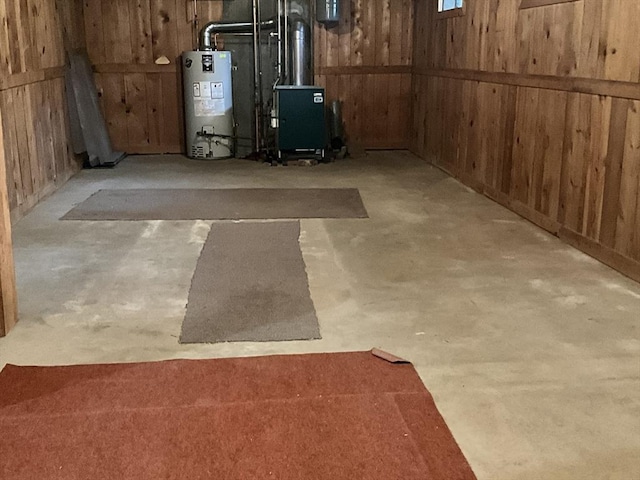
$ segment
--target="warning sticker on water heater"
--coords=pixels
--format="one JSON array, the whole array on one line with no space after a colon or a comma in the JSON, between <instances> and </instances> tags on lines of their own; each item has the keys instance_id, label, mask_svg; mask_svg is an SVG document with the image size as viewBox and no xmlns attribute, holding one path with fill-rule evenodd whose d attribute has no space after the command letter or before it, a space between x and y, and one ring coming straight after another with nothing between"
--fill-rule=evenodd
<instances>
[{"instance_id":1,"label":"warning sticker on water heater","mask_svg":"<svg viewBox=\"0 0 640 480\"><path fill-rule=\"evenodd\" d=\"M193 87L194 97L204 98L223 99L224 97L224 84L221 82L194 82Z\"/></svg>"},{"instance_id":2,"label":"warning sticker on water heater","mask_svg":"<svg viewBox=\"0 0 640 480\"><path fill-rule=\"evenodd\" d=\"M194 99L194 109L196 117L224 116L226 112L224 99Z\"/></svg>"},{"instance_id":3,"label":"warning sticker on water heater","mask_svg":"<svg viewBox=\"0 0 640 480\"><path fill-rule=\"evenodd\" d=\"M223 99L224 97L224 90L223 83L221 82L212 82L211 85L211 98L218 99Z\"/></svg>"}]
</instances>

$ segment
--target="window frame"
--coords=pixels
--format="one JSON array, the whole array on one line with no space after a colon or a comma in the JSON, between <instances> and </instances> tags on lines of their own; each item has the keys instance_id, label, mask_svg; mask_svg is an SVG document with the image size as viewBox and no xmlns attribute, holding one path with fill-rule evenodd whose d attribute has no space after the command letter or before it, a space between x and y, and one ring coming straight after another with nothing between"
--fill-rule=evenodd
<instances>
[{"instance_id":1,"label":"window frame","mask_svg":"<svg viewBox=\"0 0 640 480\"><path fill-rule=\"evenodd\" d=\"M444 0L436 0L436 19L442 19L458 17L464 16L466 13L466 7L468 0L463 0L461 7L456 7L452 9L446 10L441 11L440 9L443 4Z\"/></svg>"}]
</instances>

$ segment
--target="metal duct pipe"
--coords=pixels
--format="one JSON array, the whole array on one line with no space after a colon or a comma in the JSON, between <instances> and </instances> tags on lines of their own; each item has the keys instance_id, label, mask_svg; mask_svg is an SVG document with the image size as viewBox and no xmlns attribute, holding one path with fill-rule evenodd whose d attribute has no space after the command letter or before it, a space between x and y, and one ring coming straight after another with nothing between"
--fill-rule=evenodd
<instances>
[{"instance_id":1,"label":"metal duct pipe","mask_svg":"<svg viewBox=\"0 0 640 480\"><path fill-rule=\"evenodd\" d=\"M313 85L311 70L311 30L309 25L300 17L295 17L291 23L291 84L297 86Z\"/></svg>"},{"instance_id":2,"label":"metal duct pipe","mask_svg":"<svg viewBox=\"0 0 640 480\"><path fill-rule=\"evenodd\" d=\"M254 22L209 22L201 29L199 46L200 50L212 50L213 48L212 37L216 34L222 34L226 33L237 34L254 34ZM277 19L269 19L261 23L260 30L276 30L278 26L278 22Z\"/></svg>"}]
</instances>

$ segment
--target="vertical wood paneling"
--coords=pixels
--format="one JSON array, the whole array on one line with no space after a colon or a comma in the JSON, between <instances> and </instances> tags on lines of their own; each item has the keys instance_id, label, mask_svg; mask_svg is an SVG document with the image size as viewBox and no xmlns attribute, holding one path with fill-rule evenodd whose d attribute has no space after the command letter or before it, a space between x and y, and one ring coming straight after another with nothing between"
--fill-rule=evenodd
<instances>
[{"instance_id":1,"label":"vertical wood paneling","mask_svg":"<svg viewBox=\"0 0 640 480\"><path fill-rule=\"evenodd\" d=\"M129 2L130 29L132 53L132 57L131 62L139 64L147 64L153 62L152 30L151 29L151 13L150 0L138 0L134 2Z\"/></svg>"},{"instance_id":2,"label":"vertical wood paneling","mask_svg":"<svg viewBox=\"0 0 640 480\"><path fill-rule=\"evenodd\" d=\"M413 33L414 3L409 0L382 0L375 2L367 2L363 0L349 0L341 3L341 20L337 26L327 26L316 24L316 67L341 66L368 66L411 65L413 56Z\"/></svg>"},{"instance_id":3,"label":"vertical wood paneling","mask_svg":"<svg viewBox=\"0 0 640 480\"><path fill-rule=\"evenodd\" d=\"M154 2L154 7L151 13L151 20L153 43L153 54L155 58L165 56L174 62L180 52L178 41L177 14L180 2L173 0L159 0Z\"/></svg>"},{"instance_id":4,"label":"vertical wood paneling","mask_svg":"<svg viewBox=\"0 0 640 480\"><path fill-rule=\"evenodd\" d=\"M79 166L68 147L69 137L64 82L60 77L7 89L0 93L0 107L4 112L5 156L7 164L7 183L10 206L16 219L34 206L41 197L49 193L78 170Z\"/></svg>"},{"instance_id":5,"label":"vertical wood paneling","mask_svg":"<svg viewBox=\"0 0 640 480\"><path fill-rule=\"evenodd\" d=\"M426 158L433 163L440 161L447 162L443 155L443 151L442 147L443 143L444 115L444 103L445 93L444 86L446 82L441 78L435 77L429 79L427 85L427 98L425 127L426 131L425 137L426 145Z\"/></svg>"},{"instance_id":6,"label":"vertical wood paneling","mask_svg":"<svg viewBox=\"0 0 640 480\"><path fill-rule=\"evenodd\" d=\"M640 3L623 0L580 0L520 10L516 1L480 0L467 3L466 15L452 19L435 16L435 2L417 2L413 78L412 150L475 188L636 279L640 279L640 99L621 98L614 82L624 82L628 92L640 79L640 30L636 26L640 13ZM575 76L592 80L591 87L577 92L573 86L562 87ZM521 84L513 79L529 79ZM536 75L545 82L535 83Z\"/></svg>"},{"instance_id":7,"label":"vertical wood paneling","mask_svg":"<svg viewBox=\"0 0 640 480\"><path fill-rule=\"evenodd\" d=\"M338 64L341 66L346 66L351 64L351 38L350 33L352 28L351 1L344 1L340 3L341 15L339 24L338 41L339 45Z\"/></svg>"},{"instance_id":8,"label":"vertical wood paneling","mask_svg":"<svg viewBox=\"0 0 640 480\"><path fill-rule=\"evenodd\" d=\"M358 146L375 149L396 149L408 147L410 126L411 74L391 74L385 75L369 74L322 75L316 77L316 84L327 88L327 98L343 101L343 118L348 141Z\"/></svg>"},{"instance_id":9,"label":"vertical wood paneling","mask_svg":"<svg viewBox=\"0 0 640 480\"><path fill-rule=\"evenodd\" d=\"M113 143L118 148L129 153L179 153L184 150L182 134L183 130L182 92L175 65L183 51L192 50L197 40L193 20L192 2L173 0L93 0L84 2L84 24L93 31L87 34L87 41L96 43L89 46L89 55L98 72L107 65L107 73L97 73L96 78L101 96L101 102ZM198 2L198 16L201 23L221 19L223 4L220 0ZM155 61L165 55L172 64L165 71L155 68ZM149 66L149 71L145 72L145 65Z\"/></svg>"},{"instance_id":10,"label":"vertical wood paneling","mask_svg":"<svg viewBox=\"0 0 640 480\"><path fill-rule=\"evenodd\" d=\"M377 2L363 1L361 5L362 11L362 20L361 27L363 34L362 48L363 52L362 56L363 58L362 65L376 65L376 18Z\"/></svg>"},{"instance_id":11,"label":"vertical wood paneling","mask_svg":"<svg viewBox=\"0 0 640 480\"><path fill-rule=\"evenodd\" d=\"M94 0L86 0L83 2L86 36L86 43L89 56L94 64L99 64L106 63L105 40L103 24L104 20L102 12L102 2Z\"/></svg>"},{"instance_id":12,"label":"vertical wood paneling","mask_svg":"<svg viewBox=\"0 0 640 480\"><path fill-rule=\"evenodd\" d=\"M68 50L85 48L85 38L81 0L0 0L0 158L0 227L3 239L0 246L0 337L15 323L15 291L13 284L9 218L18 219L34 206L38 201L56 189L81 167L71 152L67 113L65 83L62 77Z\"/></svg>"},{"instance_id":13,"label":"vertical wood paneling","mask_svg":"<svg viewBox=\"0 0 640 480\"><path fill-rule=\"evenodd\" d=\"M600 59L603 65L598 77L615 80L636 82L640 80L640 38L640 28L638 28L638 20L640 16L640 2L631 2L627 0L603 0L599 2L592 0L583 0L602 4L602 26L600 40Z\"/></svg>"},{"instance_id":14,"label":"vertical wood paneling","mask_svg":"<svg viewBox=\"0 0 640 480\"><path fill-rule=\"evenodd\" d=\"M8 26L9 18L7 15L7 9L4 1L0 1L0 76L7 76L11 74L11 63L9 43L9 30Z\"/></svg>"},{"instance_id":15,"label":"vertical wood paneling","mask_svg":"<svg viewBox=\"0 0 640 480\"><path fill-rule=\"evenodd\" d=\"M124 88L126 107L125 111L127 120L126 124L128 136L128 145L144 149L149 146L149 140L150 136L149 131L147 98L147 88L146 75L142 73L125 75L124 80Z\"/></svg>"},{"instance_id":16,"label":"vertical wood paneling","mask_svg":"<svg viewBox=\"0 0 640 480\"><path fill-rule=\"evenodd\" d=\"M103 97L104 106L107 125L112 142L116 150L126 150L130 147L127 117L127 103L125 91L125 75L118 73L110 73L96 75L96 82L99 90Z\"/></svg>"},{"instance_id":17,"label":"vertical wood paneling","mask_svg":"<svg viewBox=\"0 0 640 480\"><path fill-rule=\"evenodd\" d=\"M624 255L638 259L638 243L640 235L640 222L638 211L640 206L638 202L640 182L640 102L629 102L627 119L626 138L622 161L620 195L620 209L617 216L615 249Z\"/></svg>"},{"instance_id":18,"label":"vertical wood paneling","mask_svg":"<svg viewBox=\"0 0 640 480\"><path fill-rule=\"evenodd\" d=\"M166 56L174 64L181 52L193 48L194 34L191 5L177 0L150 1L146 0L97 0L83 3L90 57L99 72L107 64L106 72L98 75L105 113L114 144L131 153L182 152L181 91L173 69L161 74L156 72L140 73L140 68L128 67L133 64L152 65L159 56ZM413 0L386 0L379 2L366 2L362 0L349 0L341 3L341 21L336 25L328 27L317 24L314 30L315 51L314 57L316 69L333 68L411 66L413 57ZM410 72L404 73L338 72L318 75L315 83L328 83L328 101L340 98L344 105L347 136L360 145L375 148L407 148L409 140L410 120ZM200 22L221 19L223 2L216 1L198 2ZM168 96L163 99L158 96L159 88ZM166 135L159 135L158 131L166 131ZM365 116L364 107L371 114Z\"/></svg>"},{"instance_id":19,"label":"vertical wood paneling","mask_svg":"<svg viewBox=\"0 0 640 480\"><path fill-rule=\"evenodd\" d=\"M341 20L337 26L315 25L315 67L322 73L316 76L316 84L326 83L329 102L339 98L343 103L344 114L347 136L351 142L369 148L407 148L410 140L411 106L411 73L386 73L382 67L379 73L367 68L366 72L358 73L358 67L381 67L410 66L413 58L413 2L409 0L384 0L377 2L366 2L362 0L349 0L341 3Z\"/></svg>"},{"instance_id":20,"label":"vertical wood paneling","mask_svg":"<svg viewBox=\"0 0 640 480\"><path fill-rule=\"evenodd\" d=\"M347 135L351 138L349 139L360 145L364 145L365 143L364 133L366 133L364 126L366 124L362 114L364 104L363 99L364 90L363 85L363 75L354 75L350 76L346 76L348 80L343 81L349 81L351 89L350 110L350 115L348 118L346 127Z\"/></svg>"},{"instance_id":21,"label":"vertical wood paneling","mask_svg":"<svg viewBox=\"0 0 640 480\"><path fill-rule=\"evenodd\" d=\"M6 188L0 188L0 336L4 336L13 327L17 321L17 304L15 274L13 255L12 239L9 203L9 199ZM7 163L5 160L5 150L3 138L3 114L0 110L0 185L4 187L8 180L7 169Z\"/></svg>"}]
</instances>

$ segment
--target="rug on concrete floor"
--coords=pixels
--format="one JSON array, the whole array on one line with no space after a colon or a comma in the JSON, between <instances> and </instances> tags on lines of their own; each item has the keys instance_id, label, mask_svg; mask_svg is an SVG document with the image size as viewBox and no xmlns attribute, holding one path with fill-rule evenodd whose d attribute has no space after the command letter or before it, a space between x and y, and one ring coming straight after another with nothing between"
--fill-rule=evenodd
<instances>
[{"instance_id":1,"label":"rug on concrete floor","mask_svg":"<svg viewBox=\"0 0 640 480\"><path fill-rule=\"evenodd\" d=\"M321 339L315 308L310 296L307 274L299 243L300 223L287 221L261 223L228 223L214 224L200 256L192 281L185 318L182 326L181 343L208 343L249 341L256 342Z\"/></svg>"},{"instance_id":2,"label":"rug on concrete floor","mask_svg":"<svg viewBox=\"0 0 640 480\"><path fill-rule=\"evenodd\" d=\"M215 479L220 480L357 480L474 480L473 473L414 368L409 364L393 364L374 356L369 352L188 361L60 367L6 367L0 374L0 479L9 480Z\"/></svg>"},{"instance_id":3,"label":"rug on concrete floor","mask_svg":"<svg viewBox=\"0 0 640 480\"><path fill-rule=\"evenodd\" d=\"M101 190L63 216L62 220L133 220L200 220L334 218L367 218L367 213L357 189L260 189L153 189Z\"/></svg>"}]
</instances>

